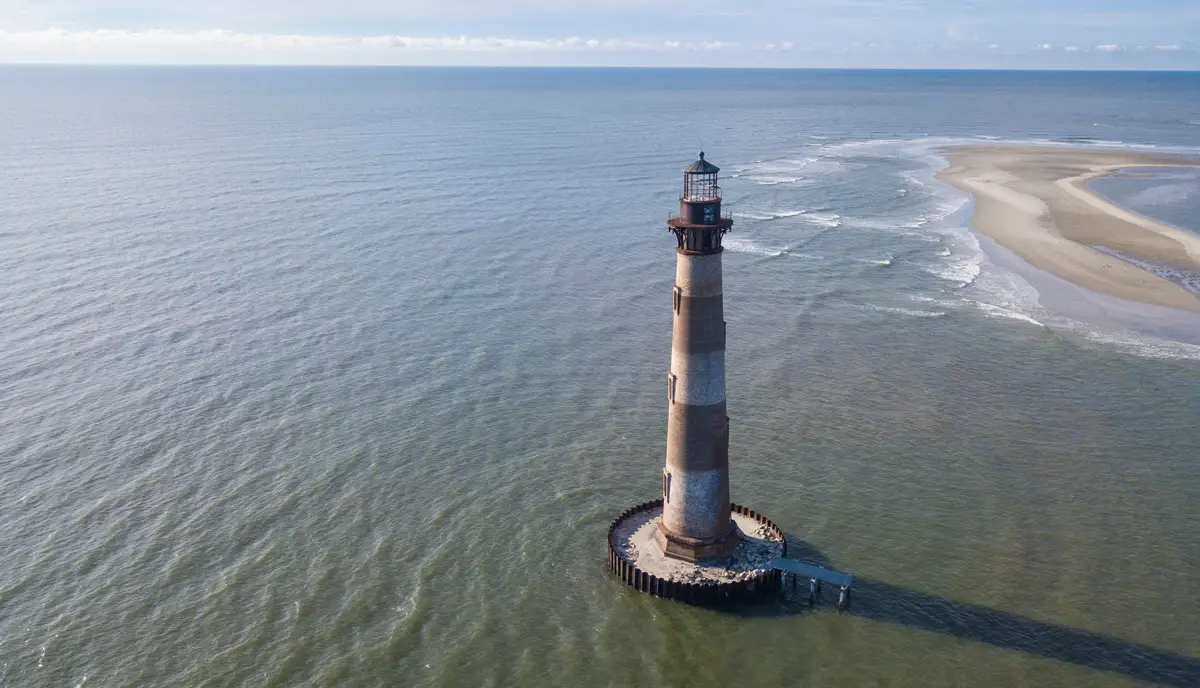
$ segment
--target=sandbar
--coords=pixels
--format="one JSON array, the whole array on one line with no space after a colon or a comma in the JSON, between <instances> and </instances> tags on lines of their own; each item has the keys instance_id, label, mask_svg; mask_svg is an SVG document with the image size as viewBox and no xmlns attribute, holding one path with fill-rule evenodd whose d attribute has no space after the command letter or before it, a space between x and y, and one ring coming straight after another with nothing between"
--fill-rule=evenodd
<instances>
[{"instance_id":1,"label":"sandbar","mask_svg":"<svg viewBox=\"0 0 1200 688\"><path fill-rule=\"evenodd\" d=\"M1103 247L1135 259L1200 273L1200 236L1139 215L1111 203L1085 187L1088 180L1130 167L1200 167L1200 158L1131 150L1086 149L1052 146L987 146L956 147L945 150L950 165L936 177L975 197L972 227L1034 266L1090 290L1128 300L1200 313L1200 298L1178 284L1096 248Z\"/></svg>"}]
</instances>

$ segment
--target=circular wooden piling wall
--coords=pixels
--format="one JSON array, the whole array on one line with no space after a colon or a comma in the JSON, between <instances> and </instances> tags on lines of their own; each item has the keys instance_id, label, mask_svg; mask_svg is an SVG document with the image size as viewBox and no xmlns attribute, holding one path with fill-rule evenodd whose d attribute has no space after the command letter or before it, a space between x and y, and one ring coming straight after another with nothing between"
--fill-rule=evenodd
<instances>
[{"instance_id":1,"label":"circular wooden piling wall","mask_svg":"<svg viewBox=\"0 0 1200 688\"><path fill-rule=\"evenodd\" d=\"M775 570L758 571L753 577L742 580L726 582L707 582L695 583L670 580L640 570L637 565L624 559L619 551L614 548L613 535L620 523L638 513L663 508L662 498L643 503L622 512L610 525L607 535L608 566L626 585L658 597L700 605L711 605L759 601L778 594L782 586L782 573ZM776 524L754 510L735 504L731 506L731 512L751 518L764 526L783 543L781 557L786 557L787 551L786 537Z\"/></svg>"}]
</instances>

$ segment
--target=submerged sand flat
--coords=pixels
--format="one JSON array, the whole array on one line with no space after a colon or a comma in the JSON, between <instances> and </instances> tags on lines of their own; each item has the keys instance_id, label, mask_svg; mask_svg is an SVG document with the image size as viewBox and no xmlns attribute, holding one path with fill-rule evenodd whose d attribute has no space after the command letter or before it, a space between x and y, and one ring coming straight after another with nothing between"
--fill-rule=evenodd
<instances>
[{"instance_id":1,"label":"submerged sand flat","mask_svg":"<svg viewBox=\"0 0 1200 688\"><path fill-rule=\"evenodd\" d=\"M1117 207L1085 188L1088 180L1130 166L1200 166L1200 160L1182 156L1126 150L1101 150L1027 146L975 146L948 149L949 167L936 176L976 198L973 227L1032 264L1079 285L1101 293L1140 302L1200 312L1200 299L1179 285L1093 247L1102 246L1130 257L1200 272L1200 237Z\"/></svg>"}]
</instances>

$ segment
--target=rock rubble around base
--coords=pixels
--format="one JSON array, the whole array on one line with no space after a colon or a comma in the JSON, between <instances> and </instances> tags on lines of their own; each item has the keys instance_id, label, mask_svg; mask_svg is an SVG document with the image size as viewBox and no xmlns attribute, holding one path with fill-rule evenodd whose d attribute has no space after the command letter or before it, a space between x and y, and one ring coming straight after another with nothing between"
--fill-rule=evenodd
<instances>
[{"instance_id":1,"label":"rock rubble around base","mask_svg":"<svg viewBox=\"0 0 1200 688\"><path fill-rule=\"evenodd\" d=\"M668 580L691 583L714 582L733 582L751 579L763 572L770 561L783 555L784 549L782 539L768 527L747 516L731 514L745 536L732 555L726 559L696 564L666 557L653 542L662 508L631 515L614 530L612 540L613 548L621 558L645 572Z\"/></svg>"}]
</instances>

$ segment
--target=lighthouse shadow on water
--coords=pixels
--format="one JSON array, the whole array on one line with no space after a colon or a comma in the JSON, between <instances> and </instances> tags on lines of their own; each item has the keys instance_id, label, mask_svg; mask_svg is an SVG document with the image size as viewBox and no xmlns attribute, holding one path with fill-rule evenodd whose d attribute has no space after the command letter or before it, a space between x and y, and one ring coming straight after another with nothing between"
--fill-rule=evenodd
<instances>
[{"instance_id":1,"label":"lighthouse shadow on water","mask_svg":"<svg viewBox=\"0 0 1200 688\"><path fill-rule=\"evenodd\" d=\"M1133 679L1182 688L1200 686L1200 659L1134 643L1118 638L1037 620L1017 614L964 602L856 575L853 602L844 613L874 622L892 623L917 630L942 634L965 640L1032 654L1093 669L1125 675ZM837 592L826 587L816 606L810 604L808 583L802 579L796 587L785 585L777 599L761 604L714 607L715 612L750 618L763 618L822 613L838 613L833 603ZM786 533L789 558L836 570L836 564L823 552L791 533Z\"/></svg>"}]
</instances>

